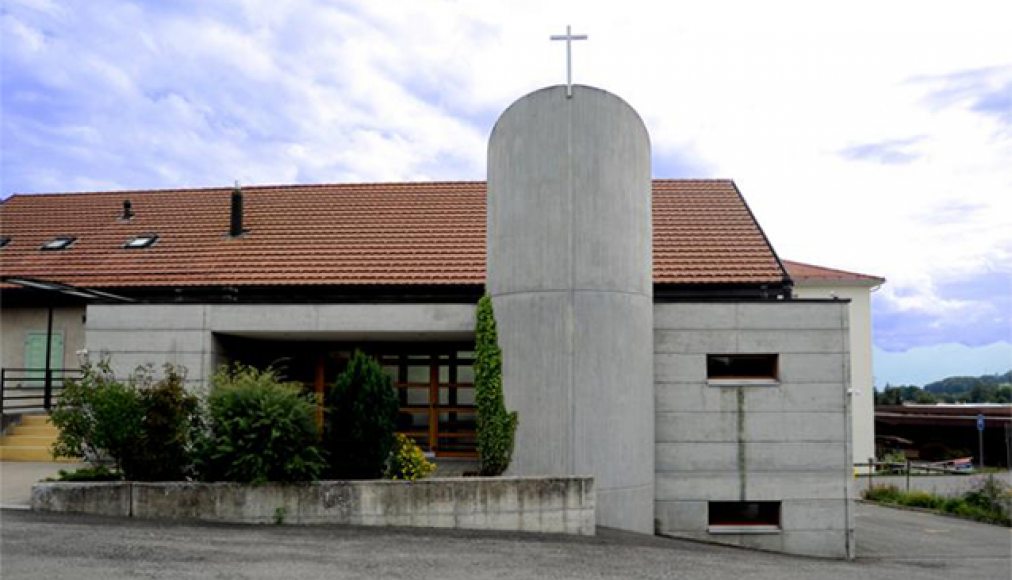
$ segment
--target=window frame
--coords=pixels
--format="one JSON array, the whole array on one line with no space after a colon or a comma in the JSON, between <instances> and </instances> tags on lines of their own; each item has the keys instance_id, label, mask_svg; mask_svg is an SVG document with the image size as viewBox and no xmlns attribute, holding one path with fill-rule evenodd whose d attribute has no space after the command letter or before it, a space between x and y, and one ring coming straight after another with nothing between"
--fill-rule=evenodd
<instances>
[{"instance_id":1,"label":"window frame","mask_svg":"<svg viewBox=\"0 0 1012 580\"><path fill-rule=\"evenodd\" d=\"M708 385L719 386L775 386L780 384L781 369L780 353L751 353L709 353L705 355L706 379ZM773 359L767 362L772 369L772 373L733 375L720 375L714 376L711 372L711 360L718 357L737 358L745 359L750 358L769 358Z\"/></svg>"},{"instance_id":2,"label":"window frame","mask_svg":"<svg viewBox=\"0 0 1012 580\"><path fill-rule=\"evenodd\" d=\"M782 532L783 512L783 501L707 501L707 532L714 535L727 534L778 534ZM754 523L737 519L714 523L715 507L731 508L735 503L743 507L752 505L756 506L757 516ZM775 510L775 517L770 518L770 510Z\"/></svg>"}]
</instances>

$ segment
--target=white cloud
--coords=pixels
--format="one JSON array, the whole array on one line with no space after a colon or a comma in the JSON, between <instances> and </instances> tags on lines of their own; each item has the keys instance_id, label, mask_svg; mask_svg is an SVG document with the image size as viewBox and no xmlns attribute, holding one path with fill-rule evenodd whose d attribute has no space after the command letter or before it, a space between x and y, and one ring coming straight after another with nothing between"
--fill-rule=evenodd
<instances>
[{"instance_id":1,"label":"white cloud","mask_svg":"<svg viewBox=\"0 0 1012 580\"><path fill-rule=\"evenodd\" d=\"M852 2L836 5L806 2L722 2L710 3L497 1L277 2L247 1L150 5L94 1L69 7L48 2L10 2L3 17L4 193L84 187L152 187L243 183L419 179L482 179L487 135L498 113L521 94L564 79L564 46L546 39L569 23L591 37L573 48L576 81L601 86L626 98L642 114L651 132L658 177L714 176L735 178L781 256L887 276L882 300L895 310L939 316L987 305L987 299L940 295L936 289L946 282L991 272L1012 272L1012 170L1012 127L1000 96L1012 83L1012 59L1007 46L1008 7L1002 2ZM690 168L708 175L669 174Z\"/></svg>"}]
</instances>

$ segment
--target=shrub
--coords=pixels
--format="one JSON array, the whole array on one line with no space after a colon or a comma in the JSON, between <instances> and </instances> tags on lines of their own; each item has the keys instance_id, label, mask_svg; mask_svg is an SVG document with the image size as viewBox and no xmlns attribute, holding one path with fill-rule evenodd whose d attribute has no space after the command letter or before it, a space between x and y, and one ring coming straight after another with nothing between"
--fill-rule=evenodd
<instances>
[{"instance_id":1,"label":"shrub","mask_svg":"<svg viewBox=\"0 0 1012 580\"><path fill-rule=\"evenodd\" d=\"M192 426L197 422L198 400L183 389L183 371L171 365L165 365L165 378L155 381L150 367L139 367L126 383L113 378L108 359L94 365L84 364L80 381L69 381L51 417L60 432L54 450L54 456L83 457L96 464L107 458L126 479L142 481L183 479L190 466L191 436Z\"/></svg>"},{"instance_id":2,"label":"shrub","mask_svg":"<svg viewBox=\"0 0 1012 580\"><path fill-rule=\"evenodd\" d=\"M386 472L386 476L391 479L412 481L426 477L436 470L436 465L427 460L424 454L414 440L402 434L396 434L394 448L391 454Z\"/></svg>"},{"instance_id":3,"label":"shrub","mask_svg":"<svg viewBox=\"0 0 1012 580\"><path fill-rule=\"evenodd\" d=\"M902 492L896 487L892 485L875 485L866 490L863 495L864 499L871 501L875 501L887 503L896 503Z\"/></svg>"},{"instance_id":4,"label":"shrub","mask_svg":"<svg viewBox=\"0 0 1012 580\"><path fill-rule=\"evenodd\" d=\"M309 396L302 394L298 384L281 384L272 370L263 371L237 364L232 367L221 367L212 379L212 389L207 401L207 428L200 440L197 465L198 476L205 480L251 483L309 481L317 479L325 464L318 444L318 432L315 421L315 407Z\"/></svg>"},{"instance_id":5,"label":"shrub","mask_svg":"<svg viewBox=\"0 0 1012 580\"><path fill-rule=\"evenodd\" d=\"M1009 516L1009 504L1012 503L1012 498L1006 485L999 481L989 478L974 489L960 497L943 497L919 490L902 492L892 485L876 486L864 492L864 498L868 500L937 510L980 521L1008 526L1012 525L1012 520Z\"/></svg>"},{"instance_id":6,"label":"shrub","mask_svg":"<svg viewBox=\"0 0 1012 580\"><path fill-rule=\"evenodd\" d=\"M81 379L67 381L60 399L51 415L52 422L60 431L53 448L53 457L83 457L90 462L98 463L106 458L127 477L132 477L139 442L143 429L144 412L139 393L133 384L119 382L113 376L107 359L95 365L83 364Z\"/></svg>"},{"instance_id":7,"label":"shrub","mask_svg":"<svg viewBox=\"0 0 1012 580\"><path fill-rule=\"evenodd\" d=\"M518 418L516 412L508 412L505 407L502 386L502 353L498 344L496 323L490 296L486 295L479 300L476 317L475 393L477 412L477 447L482 475L499 475L507 469L511 461Z\"/></svg>"},{"instance_id":8,"label":"shrub","mask_svg":"<svg viewBox=\"0 0 1012 580\"><path fill-rule=\"evenodd\" d=\"M184 389L185 370L166 363L164 367L164 378L156 382L152 382L150 369L143 369L135 375L138 381L141 406L143 410L142 428L133 465L128 470L134 480L162 481L183 480L192 469L192 447L195 431L200 428L199 399Z\"/></svg>"},{"instance_id":9,"label":"shrub","mask_svg":"<svg viewBox=\"0 0 1012 580\"><path fill-rule=\"evenodd\" d=\"M327 417L324 441L330 456L331 475L337 478L356 479L378 478L382 475L394 444L394 429L399 407L397 397L390 378L374 359L356 350L344 372L340 374L329 395L326 412Z\"/></svg>"},{"instance_id":10,"label":"shrub","mask_svg":"<svg viewBox=\"0 0 1012 580\"><path fill-rule=\"evenodd\" d=\"M963 498L967 505L983 514L983 515L974 519L1007 525L1012 525L1012 489L1006 484L990 475L975 488L965 494Z\"/></svg>"}]
</instances>

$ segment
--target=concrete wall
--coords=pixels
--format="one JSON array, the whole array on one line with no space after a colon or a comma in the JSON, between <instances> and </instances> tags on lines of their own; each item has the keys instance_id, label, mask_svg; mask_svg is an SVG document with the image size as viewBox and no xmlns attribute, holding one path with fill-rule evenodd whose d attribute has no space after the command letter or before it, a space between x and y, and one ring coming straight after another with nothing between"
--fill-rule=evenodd
<instances>
[{"instance_id":1,"label":"concrete wall","mask_svg":"<svg viewBox=\"0 0 1012 580\"><path fill-rule=\"evenodd\" d=\"M875 455L874 389L872 357L872 328L870 299L871 285L862 285L826 284L811 282L795 282L794 295L799 298L828 299L834 296L849 301L850 351L852 402L852 440L853 459L855 463L865 462Z\"/></svg>"},{"instance_id":2,"label":"concrete wall","mask_svg":"<svg viewBox=\"0 0 1012 580\"><path fill-rule=\"evenodd\" d=\"M218 366L225 362L216 337L220 335L231 335L296 340L423 340L437 338L454 339L474 336L474 306L469 304L329 305L215 305L92 305L88 307L87 348L93 360L104 355L111 356L115 374L125 377L139 365L153 363L157 369L166 362L187 367L187 382L194 388L207 382Z\"/></svg>"},{"instance_id":3,"label":"concrete wall","mask_svg":"<svg viewBox=\"0 0 1012 580\"><path fill-rule=\"evenodd\" d=\"M769 303L691 303L655 305L656 450L656 525L658 533L792 553L833 557L850 557L853 553L853 529L848 404L849 364L848 319L846 302L773 302ZM707 531L709 501L782 501L781 530L771 534L714 535ZM779 353L780 377L775 384L739 386L707 384L706 357L708 353Z\"/></svg>"},{"instance_id":4,"label":"concrete wall","mask_svg":"<svg viewBox=\"0 0 1012 580\"><path fill-rule=\"evenodd\" d=\"M562 85L539 90L516 101L499 118L488 144L488 290L493 299L503 354L503 382L507 407L520 413L511 474L593 474L599 489L598 524L642 532L652 532L653 458L651 219L650 147L648 133L636 112L620 98L599 89L577 85L569 99Z\"/></svg>"},{"instance_id":5,"label":"concrete wall","mask_svg":"<svg viewBox=\"0 0 1012 580\"><path fill-rule=\"evenodd\" d=\"M169 482L165 483L39 483L32 488L32 510L85 513L154 519L191 520L236 523L333 524L471 529L595 535L595 495L592 478L485 478L458 478L428 479L413 482L385 481L326 481L300 485L268 485L253 486L228 483Z\"/></svg>"},{"instance_id":6,"label":"concrete wall","mask_svg":"<svg viewBox=\"0 0 1012 580\"><path fill-rule=\"evenodd\" d=\"M45 333L47 328L47 309L35 307L6 307L0 308L0 366L7 368L25 368L25 341L29 332ZM80 306L54 307L53 326L53 333L62 333L64 341L64 350L61 368L77 368L79 365L76 352L85 347L85 306Z\"/></svg>"}]
</instances>

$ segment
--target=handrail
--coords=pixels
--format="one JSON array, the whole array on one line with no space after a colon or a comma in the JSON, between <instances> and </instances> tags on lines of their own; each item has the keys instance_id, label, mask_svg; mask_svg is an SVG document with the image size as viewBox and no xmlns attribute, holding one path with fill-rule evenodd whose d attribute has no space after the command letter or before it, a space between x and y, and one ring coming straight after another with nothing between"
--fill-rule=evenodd
<instances>
[{"instance_id":1,"label":"handrail","mask_svg":"<svg viewBox=\"0 0 1012 580\"><path fill-rule=\"evenodd\" d=\"M80 369L13 368L3 367L0 371L0 415L42 410L47 412L51 410L62 391L64 381L69 378L75 378L80 375ZM11 405L7 402L36 400L36 404L18 405ZM17 381L16 387L7 385ZM39 382L42 386L35 386ZM34 373L29 376L25 373Z\"/></svg>"},{"instance_id":2,"label":"handrail","mask_svg":"<svg viewBox=\"0 0 1012 580\"><path fill-rule=\"evenodd\" d=\"M904 462L894 462L876 461L871 458L865 462L855 462L853 466L868 468L867 476L869 489L874 486L875 468L879 466L888 468L890 473L878 473L879 476L890 475L905 475L906 491L910 492L910 478L913 471L920 470L926 472L938 472L951 475L969 475L973 472L942 467L928 463L916 463L912 462L908 459ZM855 470L855 478L857 474Z\"/></svg>"}]
</instances>

